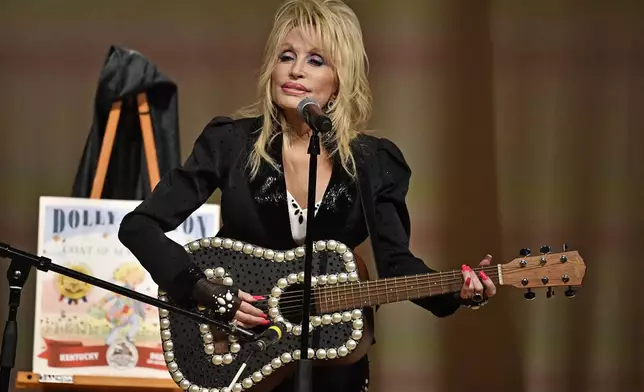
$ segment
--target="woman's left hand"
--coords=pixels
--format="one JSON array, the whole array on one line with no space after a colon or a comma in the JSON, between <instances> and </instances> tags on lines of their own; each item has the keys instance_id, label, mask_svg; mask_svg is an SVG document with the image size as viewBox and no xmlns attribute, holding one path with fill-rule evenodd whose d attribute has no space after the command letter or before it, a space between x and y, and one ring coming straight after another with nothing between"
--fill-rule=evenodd
<instances>
[{"instance_id":1,"label":"woman's left hand","mask_svg":"<svg viewBox=\"0 0 644 392\"><path fill-rule=\"evenodd\" d=\"M473 306L480 306L486 303L488 299L496 294L496 287L490 278L482 270L477 274L468 266L464 264L462 267L462 273L464 282L460 292L460 296L464 301L468 301ZM486 255L479 264L479 266L485 266L489 265L492 258L492 255Z\"/></svg>"}]
</instances>

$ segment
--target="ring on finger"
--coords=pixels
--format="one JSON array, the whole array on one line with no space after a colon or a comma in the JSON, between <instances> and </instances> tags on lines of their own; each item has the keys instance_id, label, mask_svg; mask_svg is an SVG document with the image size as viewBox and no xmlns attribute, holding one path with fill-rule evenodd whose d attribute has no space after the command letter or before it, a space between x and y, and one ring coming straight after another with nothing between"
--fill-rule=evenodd
<instances>
[{"instance_id":1,"label":"ring on finger","mask_svg":"<svg viewBox=\"0 0 644 392\"><path fill-rule=\"evenodd\" d=\"M483 295L484 294L476 292L478 293L474 293L472 297L472 301L476 303L481 303L484 299Z\"/></svg>"}]
</instances>

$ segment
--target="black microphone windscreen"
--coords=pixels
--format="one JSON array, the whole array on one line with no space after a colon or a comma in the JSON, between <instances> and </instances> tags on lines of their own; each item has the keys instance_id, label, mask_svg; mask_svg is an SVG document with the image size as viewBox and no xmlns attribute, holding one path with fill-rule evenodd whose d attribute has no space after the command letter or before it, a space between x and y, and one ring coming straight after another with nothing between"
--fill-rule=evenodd
<instances>
[{"instance_id":1,"label":"black microphone windscreen","mask_svg":"<svg viewBox=\"0 0 644 392\"><path fill-rule=\"evenodd\" d=\"M319 106L318 104L314 99L310 98L304 98L298 105L297 110L300 115L301 116L305 118L307 117L305 110L308 105L312 105L320 107Z\"/></svg>"}]
</instances>

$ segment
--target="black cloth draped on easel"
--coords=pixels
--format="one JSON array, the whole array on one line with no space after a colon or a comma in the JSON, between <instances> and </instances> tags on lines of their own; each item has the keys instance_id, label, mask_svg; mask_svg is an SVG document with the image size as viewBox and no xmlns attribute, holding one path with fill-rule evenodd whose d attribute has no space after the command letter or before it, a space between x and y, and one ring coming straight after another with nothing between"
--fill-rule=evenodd
<instances>
[{"instance_id":1,"label":"black cloth draped on easel","mask_svg":"<svg viewBox=\"0 0 644 392\"><path fill-rule=\"evenodd\" d=\"M76 175L72 192L73 197L89 197L91 191L111 105L116 101L122 101L122 108L101 199L143 200L150 192L150 187L137 105L137 94L145 91L148 99L160 175L162 176L172 169L180 165L180 147L179 143L177 86L171 79L159 72L156 66L136 51L111 45L101 71L94 104L93 120Z\"/></svg>"}]
</instances>

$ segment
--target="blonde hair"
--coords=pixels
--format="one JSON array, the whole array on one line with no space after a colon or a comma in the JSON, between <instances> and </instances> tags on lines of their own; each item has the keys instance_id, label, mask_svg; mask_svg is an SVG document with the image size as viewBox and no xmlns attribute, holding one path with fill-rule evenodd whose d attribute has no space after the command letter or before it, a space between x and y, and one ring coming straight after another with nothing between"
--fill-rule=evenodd
<instances>
[{"instance_id":1,"label":"blonde hair","mask_svg":"<svg viewBox=\"0 0 644 392\"><path fill-rule=\"evenodd\" d=\"M366 125L370 117L372 97L367 77L368 69L368 59L364 46L359 20L351 8L339 0L288 0L280 7L275 16L273 27L266 44L258 85L258 101L252 105L239 111L238 115L251 116L263 116L263 124L248 161L252 178L256 177L263 159L277 169L277 165L268 153L267 148L280 131L276 124L280 125L282 130L286 129L286 121L274 103L271 91L271 75L278 59L281 42L292 29L300 27L310 28L321 42L322 50L334 69L338 85L338 90L331 108L325 108L334 125L334 131L323 137L322 142L324 146L333 147L328 151L331 156L339 154L342 165L351 176L355 176L355 162L349 145ZM284 132L284 137L288 137L288 133Z\"/></svg>"}]
</instances>

